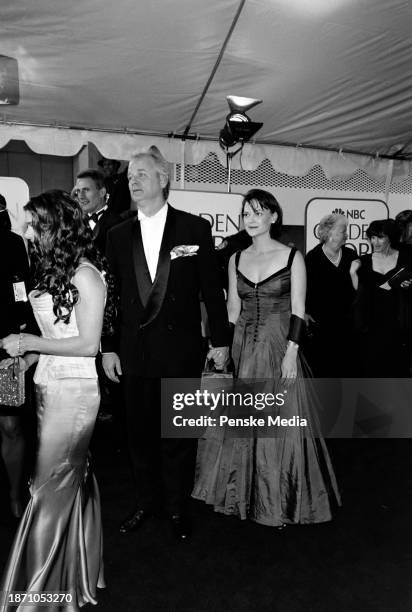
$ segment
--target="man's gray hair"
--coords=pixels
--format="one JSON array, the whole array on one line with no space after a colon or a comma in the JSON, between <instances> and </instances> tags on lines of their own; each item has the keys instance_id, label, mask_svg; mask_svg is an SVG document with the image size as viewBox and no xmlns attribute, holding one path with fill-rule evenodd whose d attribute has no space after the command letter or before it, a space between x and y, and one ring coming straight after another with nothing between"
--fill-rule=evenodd
<instances>
[{"instance_id":1,"label":"man's gray hair","mask_svg":"<svg viewBox=\"0 0 412 612\"><path fill-rule=\"evenodd\" d=\"M132 155L129 164L138 160L142 158L149 158L153 160L155 164L157 171L162 175L166 176L167 180L166 184L163 188L163 194L165 201L168 198L170 189L170 166L169 162L165 159L160 151L156 146L151 145L148 150L136 153Z\"/></svg>"}]
</instances>

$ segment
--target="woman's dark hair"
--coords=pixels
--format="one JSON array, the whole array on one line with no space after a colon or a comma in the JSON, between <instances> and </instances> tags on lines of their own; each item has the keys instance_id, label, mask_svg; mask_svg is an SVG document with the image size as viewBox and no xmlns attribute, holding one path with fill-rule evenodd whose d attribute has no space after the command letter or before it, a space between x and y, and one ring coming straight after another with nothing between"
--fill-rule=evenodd
<instances>
[{"instance_id":1,"label":"woman's dark hair","mask_svg":"<svg viewBox=\"0 0 412 612\"><path fill-rule=\"evenodd\" d=\"M39 294L47 292L52 295L54 313L57 321L69 322L72 311L79 298L78 289L71 283L82 258L86 259L99 270L106 273L105 277L108 289L104 322L104 333L110 333L115 314L113 280L108 272L107 263L94 244L92 233L85 221L81 207L66 192L59 190L51 190L30 199L24 208L32 214L32 224L35 236L31 250L31 256L34 272L34 285Z\"/></svg>"},{"instance_id":2,"label":"woman's dark hair","mask_svg":"<svg viewBox=\"0 0 412 612\"><path fill-rule=\"evenodd\" d=\"M395 220L399 228L401 234L400 238L401 242L406 242L409 237L408 227L412 222L412 210L408 209L400 212L396 215Z\"/></svg>"},{"instance_id":3,"label":"woman's dark hair","mask_svg":"<svg viewBox=\"0 0 412 612\"><path fill-rule=\"evenodd\" d=\"M241 213L243 217L245 205L248 203L254 212L258 210L256 202L260 208L269 210L272 213L277 213L277 218L270 228L270 237L274 239L279 237L282 230L283 212L276 198L270 193L264 190L258 189L252 189L244 196L242 204Z\"/></svg>"},{"instance_id":4,"label":"woman's dark hair","mask_svg":"<svg viewBox=\"0 0 412 612\"><path fill-rule=\"evenodd\" d=\"M378 220L372 221L366 231L366 235L370 240L372 236L384 237L382 236L387 236L389 240L391 248L398 246L400 237L400 231L398 226L396 222L392 219L384 219L382 220Z\"/></svg>"},{"instance_id":5,"label":"woman's dark hair","mask_svg":"<svg viewBox=\"0 0 412 612\"><path fill-rule=\"evenodd\" d=\"M0 196L0 229L11 230L11 223L8 211L7 210L7 203L3 195L1 193Z\"/></svg>"}]
</instances>

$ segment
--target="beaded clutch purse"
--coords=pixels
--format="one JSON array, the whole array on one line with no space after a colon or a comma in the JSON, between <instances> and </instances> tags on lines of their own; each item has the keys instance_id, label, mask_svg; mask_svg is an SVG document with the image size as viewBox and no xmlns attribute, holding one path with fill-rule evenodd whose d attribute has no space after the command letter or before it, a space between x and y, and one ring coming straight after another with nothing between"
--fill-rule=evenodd
<instances>
[{"instance_id":1,"label":"beaded clutch purse","mask_svg":"<svg viewBox=\"0 0 412 612\"><path fill-rule=\"evenodd\" d=\"M24 370L19 369L19 363L18 358L15 358L13 365L6 369L0 369L0 405L15 407L18 407L24 404L25 400L25 377Z\"/></svg>"}]
</instances>

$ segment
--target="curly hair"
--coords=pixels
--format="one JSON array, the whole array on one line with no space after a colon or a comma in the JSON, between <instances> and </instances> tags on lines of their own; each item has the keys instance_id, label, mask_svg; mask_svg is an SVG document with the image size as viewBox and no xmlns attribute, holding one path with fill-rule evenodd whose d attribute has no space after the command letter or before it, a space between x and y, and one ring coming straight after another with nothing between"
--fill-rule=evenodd
<instances>
[{"instance_id":1,"label":"curly hair","mask_svg":"<svg viewBox=\"0 0 412 612\"><path fill-rule=\"evenodd\" d=\"M255 213L259 207L269 210L272 214L277 213L277 218L275 222L271 224L270 231L270 236L273 240L281 236L283 220L283 212L277 200L271 193L261 189L252 189L247 192L243 199L242 204L241 213L243 217L245 205L249 204Z\"/></svg>"},{"instance_id":2,"label":"curly hair","mask_svg":"<svg viewBox=\"0 0 412 612\"><path fill-rule=\"evenodd\" d=\"M86 259L105 275L107 287L107 296L103 327L103 333L112 334L116 310L113 278L109 272L107 263L94 244L92 233L85 221L83 212L78 203L73 200L68 193L60 190L50 190L30 199L24 209L31 213L35 238L30 250L34 275L33 282L38 294L50 293L53 300L53 311L56 317L55 323L61 321L68 324L74 307L79 299L78 289L71 283L82 258Z\"/></svg>"},{"instance_id":3,"label":"curly hair","mask_svg":"<svg viewBox=\"0 0 412 612\"><path fill-rule=\"evenodd\" d=\"M328 239L330 233L339 222L342 221L347 225L347 219L345 215L335 213L331 213L321 218L318 225L318 237L321 243L325 243Z\"/></svg>"}]
</instances>

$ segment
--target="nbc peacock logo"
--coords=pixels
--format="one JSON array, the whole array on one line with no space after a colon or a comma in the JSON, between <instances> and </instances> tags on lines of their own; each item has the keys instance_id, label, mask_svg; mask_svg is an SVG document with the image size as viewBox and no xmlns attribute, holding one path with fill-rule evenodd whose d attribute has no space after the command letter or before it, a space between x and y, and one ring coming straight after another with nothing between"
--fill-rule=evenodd
<instances>
[{"instance_id":1,"label":"nbc peacock logo","mask_svg":"<svg viewBox=\"0 0 412 612\"><path fill-rule=\"evenodd\" d=\"M333 210L332 213L333 214L345 215L345 211L341 208L337 208Z\"/></svg>"}]
</instances>

